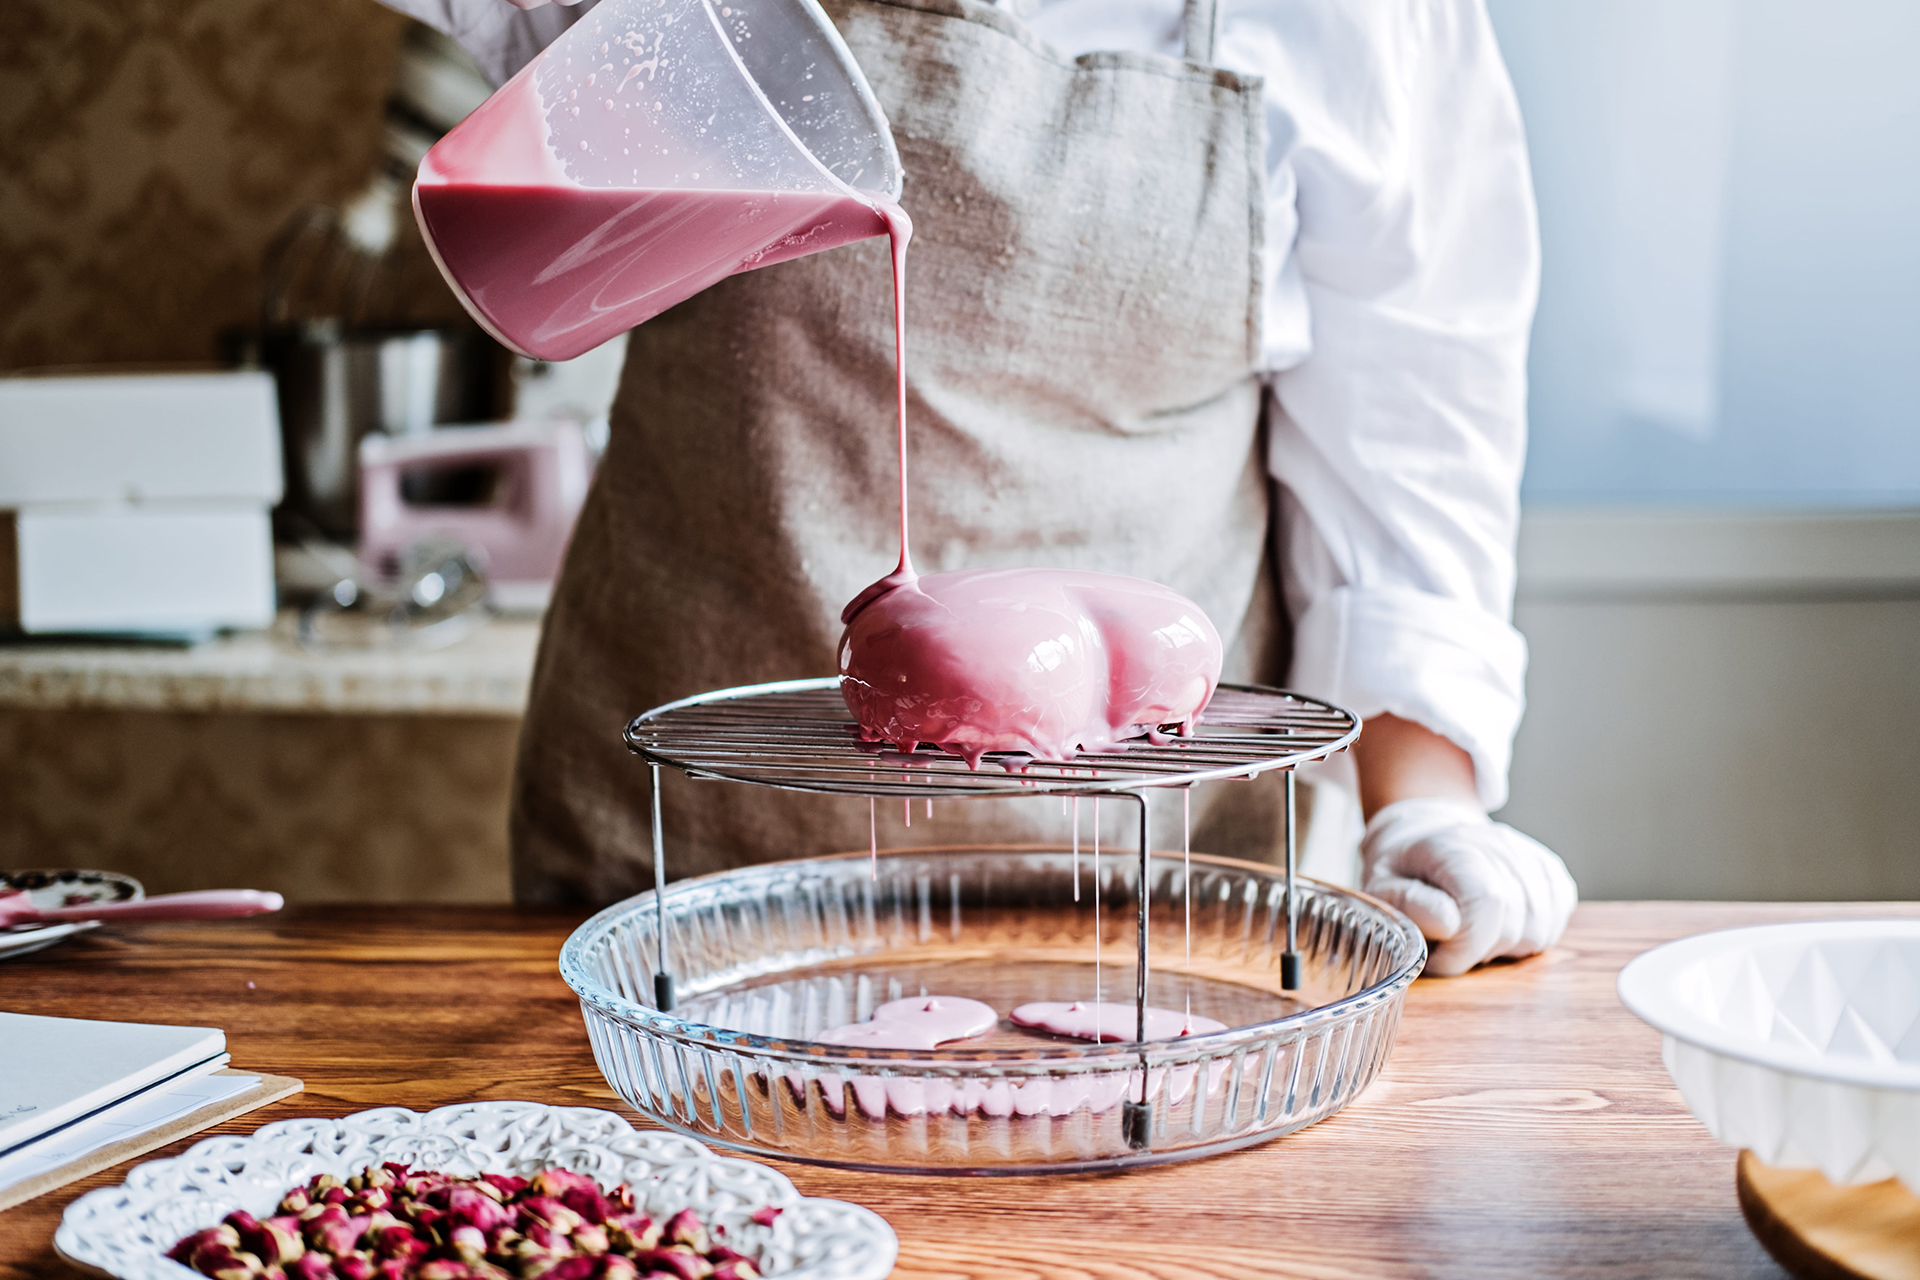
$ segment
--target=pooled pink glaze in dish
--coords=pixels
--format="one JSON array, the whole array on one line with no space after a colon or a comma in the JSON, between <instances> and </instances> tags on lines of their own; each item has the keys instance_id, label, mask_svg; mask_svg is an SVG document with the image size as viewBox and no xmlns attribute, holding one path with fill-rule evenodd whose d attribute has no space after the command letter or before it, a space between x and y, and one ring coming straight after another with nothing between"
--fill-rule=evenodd
<instances>
[{"instance_id":1,"label":"pooled pink glaze in dish","mask_svg":"<svg viewBox=\"0 0 1920 1280\"><path fill-rule=\"evenodd\" d=\"M920 996L891 1001L876 1007L871 1020L832 1028L814 1037L818 1043L874 1048L931 1049L948 1042L980 1035L996 1026L1000 1016L991 1006L973 999L944 996Z\"/></svg>"},{"instance_id":2,"label":"pooled pink glaze in dish","mask_svg":"<svg viewBox=\"0 0 1920 1280\"><path fill-rule=\"evenodd\" d=\"M1009 1016L1014 1024L1066 1037L1113 1042L1133 1042L1137 1028L1137 1011L1133 1004L1078 1002L1038 1002L1020 1005ZM1146 1040L1157 1041L1227 1030L1226 1025L1216 1020L1179 1011L1150 1007L1145 1010Z\"/></svg>"},{"instance_id":3,"label":"pooled pink glaze in dish","mask_svg":"<svg viewBox=\"0 0 1920 1280\"><path fill-rule=\"evenodd\" d=\"M1096 751L1172 724L1188 730L1218 683L1224 653L1218 632L1199 606L1163 585L1124 576L1058 569L987 569L935 574L908 579L850 608L840 653L842 695L865 737L911 752L919 742L932 743L976 763L988 751L1022 752L1048 759L1071 758L1076 750Z\"/></svg>"}]
</instances>

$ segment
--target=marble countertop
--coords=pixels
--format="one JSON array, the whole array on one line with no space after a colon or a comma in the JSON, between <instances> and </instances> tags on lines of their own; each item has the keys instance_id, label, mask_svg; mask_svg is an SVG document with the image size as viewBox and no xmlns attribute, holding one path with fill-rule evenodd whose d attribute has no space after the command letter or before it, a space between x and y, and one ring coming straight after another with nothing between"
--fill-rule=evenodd
<instances>
[{"instance_id":1,"label":"marble countertop","mask_svg":"<svg viewBox=\"0 0 1920 1280\"><path fill-rule=\"evenodd\" d=\"M18 642L0 645L0 707L446 715L519 717L526 704L539 630L537 619L494 618L447 648L408 651L351 650L307 651L295 643L290 617L284 616L272 631L237 633L186 647L98 642Z\"/></svg>"}]
</instances>

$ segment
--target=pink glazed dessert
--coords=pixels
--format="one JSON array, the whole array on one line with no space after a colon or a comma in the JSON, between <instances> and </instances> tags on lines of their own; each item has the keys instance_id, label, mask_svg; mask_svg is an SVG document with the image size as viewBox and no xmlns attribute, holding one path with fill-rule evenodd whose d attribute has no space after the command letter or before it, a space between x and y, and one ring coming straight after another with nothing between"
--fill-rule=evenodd
<instances>
[{"instance_id":1,"label":"pink glazed dessert","mask_svg":"<svg viewBox=\"0 0 1920 1280\"><path fill-rule=\"evenodd\" d=\"M988 751L1022 752L1039 758L1064 759L1171 726L1188 732L1218 683L1224 654L1218 631L1197 604L1162 585L1124 576L1058 569L989 569L900 577L889 591L865 595L851 607L839 654L843 696L864 737L910 752L923 741L964 757L973 765Z\"/></svg>"}]
</instances>

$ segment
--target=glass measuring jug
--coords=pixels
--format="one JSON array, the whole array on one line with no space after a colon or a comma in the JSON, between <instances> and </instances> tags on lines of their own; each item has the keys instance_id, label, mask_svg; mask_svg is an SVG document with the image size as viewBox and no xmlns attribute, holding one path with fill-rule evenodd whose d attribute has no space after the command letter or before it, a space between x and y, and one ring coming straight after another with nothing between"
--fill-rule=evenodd
<instances>
[{"instance_id":1,"label":"glass measuring jug","mask_svg":"<svg viewBox=\"0 0 1920 1280\"><path fill-rule=\"evenodd\" d=\"M571 359L733 274L887 232L876 203L898 200L902 170L887 123L853 57L815 0L603 0L427 153L412 193L417 220L443 274L477 322L514 351L542 360Z\"/></svg>"}]
</instances>

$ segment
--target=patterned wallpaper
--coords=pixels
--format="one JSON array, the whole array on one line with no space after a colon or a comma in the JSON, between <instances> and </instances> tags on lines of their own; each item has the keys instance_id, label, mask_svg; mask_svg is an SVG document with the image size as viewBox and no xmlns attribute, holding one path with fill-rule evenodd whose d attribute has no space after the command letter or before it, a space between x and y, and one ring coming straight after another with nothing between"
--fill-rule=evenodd
<instances>
[{"instance_id":1,"label":"patterned wallpaper","mask_svg":"<svg viewBox=\"0 0 1920 1280\"><path fill-rule=\"evenodd\" d=\"M369 0L0 0L0 370L53 365L210 360L221 328L249 321L256 310L262 252L284 217L307 201L342 202L359 189L379 164L382 113L396 47L408 21ZM407 315L426 321L459 314L415 237L399 253Z\"/></svg>"}]
</instances>

